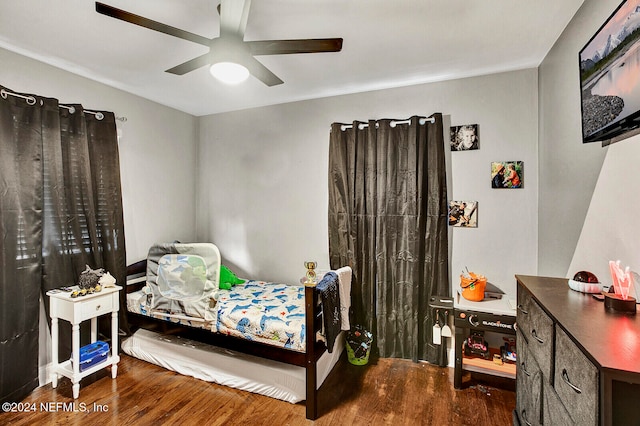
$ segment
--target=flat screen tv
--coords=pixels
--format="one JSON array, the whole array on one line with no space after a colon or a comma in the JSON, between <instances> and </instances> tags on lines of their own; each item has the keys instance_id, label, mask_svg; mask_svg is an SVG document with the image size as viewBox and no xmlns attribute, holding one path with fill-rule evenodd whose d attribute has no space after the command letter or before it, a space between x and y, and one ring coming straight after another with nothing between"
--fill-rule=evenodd
<instances>
[{"instance_id":1,"label":"flat screen tv","mask_svg":"<svg viewBox=\"0 0 640 426\"><path fill-rule=\"evenodd\" d=\"M593 36L579 53L582 111L582 124L583 142L608 141L640 127L640 0L624 0Z\"/></svg>"}]
</instances>

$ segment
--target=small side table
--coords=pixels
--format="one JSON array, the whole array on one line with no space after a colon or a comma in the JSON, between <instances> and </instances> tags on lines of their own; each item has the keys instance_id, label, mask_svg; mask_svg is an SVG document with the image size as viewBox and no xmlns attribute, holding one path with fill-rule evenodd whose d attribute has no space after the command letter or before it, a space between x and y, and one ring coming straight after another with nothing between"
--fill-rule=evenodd
<instances>
[{"instance_id":1,"label":"small side table","mask_svg":"<svg viewBox=\"0 0 640 426\"><path fill-rule=\"evenodd\" d=\"M454 301L455 351L454 376L454 388L459 390L462 386L462 374L464 370L514 379L516 378L516 363L505 363L497 366L491 359L487 360L475 357L467 358L463 352L463 343L471 330L485 331L516 336L516 319L515 302L511 303L506 298L498 299L488 299L478 302L469 301L463 298L458 291Z\"/></svg>"},{"instance_id":2,"label":"small side table","mask_svg":"<svg viewBox=\"0 0 640 426\"><path fill-rule=\"evenodd\" d=\"M52 371L51 375L52 387L56 388L60 375L72 379L73 398L78 399L81 379L111 365L111 375L114 380L117 375L117 364L120 359L118 353L118 327L119 293L122 287L116 286L109 288L103 288L101 292L86 295L75 298L70 297L71 292L60 292L50 291L46 293L50 298L51 333L52 341ZM97 317L111 312L112 319L111 324L112 339L111 344L111 354L106 361L90 367L83 371L79 372L80 358L80 322L91 319L91 344L97 340ZM58 318L71 322L72 328L72 358L61 363L58 362Z\"/></svg>"}]
</instances>

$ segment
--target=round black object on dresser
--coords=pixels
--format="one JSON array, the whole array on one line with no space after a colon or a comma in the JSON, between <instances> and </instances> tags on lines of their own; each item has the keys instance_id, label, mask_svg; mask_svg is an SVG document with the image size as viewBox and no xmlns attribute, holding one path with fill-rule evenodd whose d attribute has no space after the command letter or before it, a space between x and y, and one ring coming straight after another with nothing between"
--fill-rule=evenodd
<instances>
[{"instance_id":1,"label":"round black object on dresser","mask_svg":"<svg viewBox=\"0 0 640 426\"><path fill-rule=\"evenodd\" d=\"M605 310L631 314L636 314L636 299L632 297L627 297L627 299L623 299L620 295L612 293L603 293L604 297L605 295L604 304Z\"/></svg>"}]
</instances>

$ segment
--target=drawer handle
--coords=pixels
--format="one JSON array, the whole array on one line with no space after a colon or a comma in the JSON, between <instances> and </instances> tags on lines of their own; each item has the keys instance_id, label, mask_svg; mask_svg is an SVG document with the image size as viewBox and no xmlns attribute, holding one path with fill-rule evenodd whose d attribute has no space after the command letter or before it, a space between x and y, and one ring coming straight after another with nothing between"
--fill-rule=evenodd
<instances>
[{"instance_id":1,"label":"drawer handle","mask_svg":"<svg viewBox=\"0 0 640 426\"><path fill-rule=\"evenodd\" d=\"M98 311L101 307L101 305L97 305L96 307L96 311Z\"/></svg>"},{"instance_id":2,"label":"drawer handle","mask_svg":"<svg viewBox=\"0 0 640 426\"><path fill-rule=\"evenodd\" d=\"M537 333L535 329L534 328L531 332L532 335L539 343L544 344L544 340L537 336Z\"/></svg>"},{"instance_id":3,"label":"drawer handle","mask_svg":"<svg viewBox=\"0 0 640 426\"><path fill-rule=\"evenodd\" d=\"M530 426L533 424L529 422L526 417L526 410L523 409L521 413L522 415L522 419L524 423L528 426Z\"/></svg>"},{"instance_id":4,"label":"drawer handle","mask_svg":"<svg viewBox=\"0 0 640 426\"><path fill-rule=\"evenodd\" d=\"M522 370L527 376L531 376L531 373L527 371L524 360L522 363L521 361L521 366Z\"/></svg>"},{"instance_id":5,"label":"drawer handle","mask_svg":"<svg viewBox=\"0 0 640 426\"><path fill-rule=\"evenodd\" d=\"M518 310L522 312L522 313L526 315L527 313L528 315L528 311L525 310L522 304L518 304L517 307Z\"/></svg>"},{"instance_id":6,"label":"drawer handle","mask_svg":"<svg viewBox=\"0 0 640 426\"><path fill-rule=\"evenodd\" d=\"M562 377L564 382L577 393L580 394L581 394L581 390L570 382L566 369L563 369L562 372Z\"/></svg>"}]
</instances>

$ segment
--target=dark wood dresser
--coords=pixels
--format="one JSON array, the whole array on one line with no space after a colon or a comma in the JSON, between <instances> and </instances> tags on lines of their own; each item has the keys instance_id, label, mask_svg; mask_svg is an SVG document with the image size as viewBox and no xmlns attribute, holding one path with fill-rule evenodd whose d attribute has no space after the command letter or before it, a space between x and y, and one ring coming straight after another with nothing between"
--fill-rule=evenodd
<instances>
[{"instance_id":1,"label":"dark wood dresser","mask_svg":"<svg viewBox=\"0 0 640 426\"><path fill-rule=\"evenodd\" d=\"M574 291L569 288L567 279L517 275L517 395L515 420L521 424L570 425L640 425L640 313L634 315L605 311L604 303L595 299L590 295Z\"/></svg>"}]
</instances>

